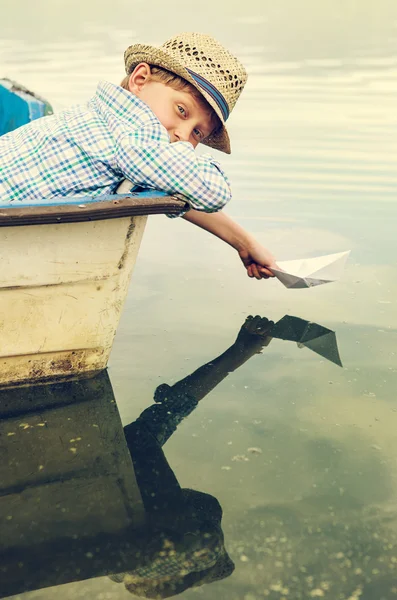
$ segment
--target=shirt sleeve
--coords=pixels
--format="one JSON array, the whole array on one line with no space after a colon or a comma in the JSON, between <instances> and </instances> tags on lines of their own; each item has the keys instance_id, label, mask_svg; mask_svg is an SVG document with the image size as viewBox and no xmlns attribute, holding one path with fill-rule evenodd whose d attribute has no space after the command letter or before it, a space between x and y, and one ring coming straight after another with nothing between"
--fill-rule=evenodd
<instances>
[{"instance_id":1,"label":"shirt sleeve","mask_svg":"<svg viewBox=\"0 0 397 600\"><path fill-rule=\"evenodd\" d=\"M197 156L192 145L188 142L176 142L171 144L168 140L164 142L165 132L156 132L156 128L151 124L147 124L133 132L127 133L120 138L117 143L115 160L124 177L130 180L133 184L148 188L164 191L171 194L182 195L194 209L206 212L216 212L222 209L231 198L230 184L219 163L208 154Z\"/></svg>"}]
</instances>

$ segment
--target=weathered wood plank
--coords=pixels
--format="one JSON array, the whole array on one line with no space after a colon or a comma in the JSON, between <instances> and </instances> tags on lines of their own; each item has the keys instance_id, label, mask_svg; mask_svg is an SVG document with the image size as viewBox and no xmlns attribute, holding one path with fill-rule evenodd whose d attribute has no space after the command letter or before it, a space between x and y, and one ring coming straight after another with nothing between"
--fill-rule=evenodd
<instances>
[{"instance_id":1,"label":"weathered wood plank","mask_svg":"<svg viewBox=\"0 0 397 600\"><path fill-rule=\"evenodd\" d=\"M44 204L33 206L11 206L8 202L3 208L0 201L0 227L30 225L68 223L100 220L134 216L157 214L177 214L182 210L188 208L187 203L174 197L161 194L147 192L143 193L130 193L126 195L115 195L96 200L89 198L70 199L68 203L63 198L64 203L48 205Z\"/></svg>"}]
</instances>

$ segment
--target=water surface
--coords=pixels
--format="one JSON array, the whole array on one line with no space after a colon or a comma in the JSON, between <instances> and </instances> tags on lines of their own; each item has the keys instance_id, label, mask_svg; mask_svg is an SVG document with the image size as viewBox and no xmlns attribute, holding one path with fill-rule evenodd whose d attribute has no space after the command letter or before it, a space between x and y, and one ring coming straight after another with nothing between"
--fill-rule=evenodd
<instances>
[{"instance_id":1,"label":"water surface","mask_svg":"<svg viewBox=\"0 0 397 600\"><path fill-rule=\"evenodd\" d=\"M251 77L229 123L233 153L221 159L232 181L235 196L227 211L268 246L280 260L352 249L350 261L341 282L307 290L286 290L277 281L249 281L232 249L187 223L158 216L150 218L108 369L124 426L132 422L152 402L154 390L161 383L174 384L230 347L249 313L277 321L288 313L336 330L343 369L296 344L276 339L223 381L205 397L163 448L181 485L216 496L224 512L222 526L228 552L236 567L231 577L185 591L182 598L246 600L291 598L390 599L397 595L397 516L395 500L397 491L396 314L397 277L396 271L397 31L397 6L392 0L275 2L201 2L195 11L177 2L147 4L117 0L107 4L41 0L34 3L3 0L0 24L0 74L17 80L48 98L57 110L91 97L100 78L118 82L123 76L122 53L127 45L140 41L158 44L177 31L197 29L215 35L241 57ZM129 597L122 586L102 577L19 595L24 599L71 598L116 599Z\"/></svg>"}]
</instances>

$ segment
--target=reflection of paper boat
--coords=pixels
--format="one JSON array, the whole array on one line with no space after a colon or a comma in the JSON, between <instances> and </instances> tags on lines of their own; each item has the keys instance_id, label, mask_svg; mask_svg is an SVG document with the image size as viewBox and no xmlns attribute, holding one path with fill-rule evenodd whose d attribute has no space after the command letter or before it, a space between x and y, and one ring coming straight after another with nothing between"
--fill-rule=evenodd
<instances>
[{"instance_id":1,"label":"reflection of paper boat","mask_svg":"<svg viewBox=\"0 0 397 600\"><path fill-rule=\"evenodd\" d=\"M271 332L271 337L297 342L299 347L306 347L339 366L343 366L340 357L337 344L335 332L316 323L313 323L297 317L285 315L282 319L275 324Z\"/></svg>"},{"instance_id":2,"label":"reflection of paper boat","mask_svg":"<svg viewBox=\"0 0 397 600\"><path fill-rule=\"evenodd\" d=\"M276 277L288 288L302 288L311 287L334 281L340 278L350 251L334 254L314 258L284 261L277 264L282 270L272 269Z\"/></svg>"}]
</instances>

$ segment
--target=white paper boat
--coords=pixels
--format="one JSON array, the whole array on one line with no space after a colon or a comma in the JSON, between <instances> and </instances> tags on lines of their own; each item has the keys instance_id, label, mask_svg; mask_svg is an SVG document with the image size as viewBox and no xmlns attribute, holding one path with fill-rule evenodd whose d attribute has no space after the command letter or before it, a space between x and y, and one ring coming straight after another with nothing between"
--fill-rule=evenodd
<instances>
[{"instance_id":1,"label":"white paper boat","mask_svg":"<svg viewBox=\"0 0 397 600\"><path fill-rule=\"evenodd\" d=\"M285 287L290 288L303 288L315 286L338 280L341 275L350 252L348 251L319 257L279 262L278 265L281 270L272 269L272 271Z\"/></svg>"}]
</instances>

